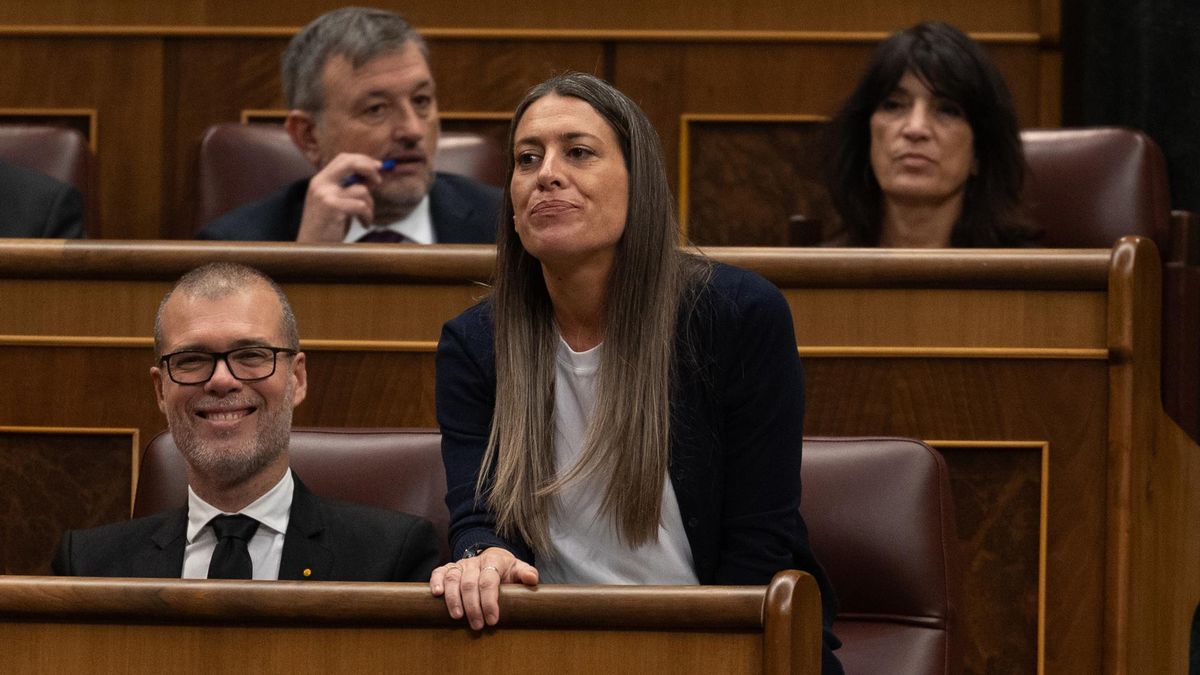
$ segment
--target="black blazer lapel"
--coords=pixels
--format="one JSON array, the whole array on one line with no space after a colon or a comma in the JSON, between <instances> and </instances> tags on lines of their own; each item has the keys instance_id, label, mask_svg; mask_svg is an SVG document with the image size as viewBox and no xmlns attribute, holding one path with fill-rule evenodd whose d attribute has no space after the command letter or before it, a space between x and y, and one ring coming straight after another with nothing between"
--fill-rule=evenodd
<instances>
[{"instance_id":1,"label":"black blazer lapel","mask_svg":"<svg viewBox=\"0 0 1200 675\"><path fill-rule=\"evenodd\" d=\"M287 531L285 536L279 573L279 580L328 580L333 567L334 553L325 543L326 527L317 498L310 493L293 471L293 477L295 484Z\"/></svg>"},{"instance_id":2,"label":"black blazer lapel","mask_svg":"<svg viewBox=\"0 0 1200 675\"><path fill-rule=\"evenodd\" d=\"M468 240L467 235L471 230L469 226L473 209L466 199L462 199L447 180L437 174L430 191L430 215L437 243L460 243Z\"/></svg>"},{"instance_id":3,"label":"black blazer lapel","mask_svg":"<svg viewBox=\"0 0 1200 675\"><path fill-rule=\"evenodd\" d=\"M131 570L130 576L153 578L181 578L186 541L187 512L185 507L170 512L162 524L150 534L150 545L143 546L138 554L131 557L129 562Z\"/></svg>"}]
</instances>

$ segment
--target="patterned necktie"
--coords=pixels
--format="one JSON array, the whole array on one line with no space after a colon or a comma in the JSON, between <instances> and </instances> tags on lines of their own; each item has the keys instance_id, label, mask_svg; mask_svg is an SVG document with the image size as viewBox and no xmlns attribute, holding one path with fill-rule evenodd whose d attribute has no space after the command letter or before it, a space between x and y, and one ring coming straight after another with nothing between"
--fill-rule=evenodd
<instances>
[{"instance_id":1,"label":"patterned necktie","mask_svg":"<svg viewBox=\"0 0 1200 675\"><path fill-rule=\"evenodd\" d=\"M359 243L417 243L408 237L400 233L390 229L380 228L370 230L356 241Z\"/></svg>"},{"instance_id":2,"label":"patterned necktie","mask_svg":"<svg viewBox=\"0 0 1200 675\"><path fill-rule=\"evenodd\" d=\"M209 567L208 579L252 579L252 562L246 545L258 528L259 522L251 517L240 515L220 515L213 518L210 523L218 539Z\"/></svg>"}]
</instances>

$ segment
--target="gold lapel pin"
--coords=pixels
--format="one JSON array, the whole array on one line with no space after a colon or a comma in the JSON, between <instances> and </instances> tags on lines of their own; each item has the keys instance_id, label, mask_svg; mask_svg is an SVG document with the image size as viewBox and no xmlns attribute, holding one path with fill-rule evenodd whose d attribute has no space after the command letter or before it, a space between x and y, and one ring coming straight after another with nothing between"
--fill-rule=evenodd
<instances>
[{"instance_id":1,"label":"gold lapel pin","mask_svg":"<svg viewBox=\"0 0 1200 675\"><path fill-rule=\"evenodd\" d=\"M312 574L312 570L309 568L305 568L302 573L304 577L310 577Z\"/></svg>"}]
</instances>

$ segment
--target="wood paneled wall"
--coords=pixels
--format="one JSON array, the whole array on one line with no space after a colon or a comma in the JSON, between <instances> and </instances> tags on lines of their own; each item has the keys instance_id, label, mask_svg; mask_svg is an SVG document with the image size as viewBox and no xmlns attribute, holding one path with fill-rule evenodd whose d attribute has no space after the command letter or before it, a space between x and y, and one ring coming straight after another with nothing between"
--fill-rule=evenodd
<instances>
[{"instance_id":1,"label":"wood paneled wall","mask_svg":"<svg viewBox=\"0 0 1200 675\"><path fill-rule=\"evenodd\" d=\"M1029 0L1011 3L939 0L882 3L873 0L773 2L592 2L532 0L515 12L510 3L386 3L405 13L429 38L441 107L456 129L496 133L495 122L454 120L457 114L509 114L525 90L553 73L572 68L604 75L640 103L662 136L670 172L677 185L681 119L688 115L831 114L850 90L874 45L889 32L929 17L951 21L984 42L1012 86L1022 126L1057 126L1060 114L1059 0ZM283 3L261 0L238 3L198 0L165 3L142 0L78 3L67 0L10 0L0 8L0 109L43 109L52 121L55 109L95 109L101 227L104 238L188 238L194 210L198 137L208 125L239 120L245 110L282 108L277 59L296 28L340 3L312 0ZM707 244L747 239L718 232ZM725 190L706 188L703 198L720 199Z\"/></svg>"},{"instance_id":2,"label":"wood paneled wall","mask_svg":"<svg viewBox=\"0 0 1200 675\"><path fill-rule=\"evenodd\" d=\"M381 0L369 4L401 12L417 26L445 26L457 28L648 30L839 31L892 30L895 26L934 17L955 23L977 25L976 30L991 32L1021 31L1040 26L1049 33L1057 35L1060 3L1046 0L1019 0L1003 3L950 0L908 0L901 2L881 2L877 0L846 0L835 4L805 0L787 3L753 0L735 4L713 0L664 0L649 3L642 0L613 0L602 4L581 0L528 0L523 3L415 0L408 2ZM70 0L10 0L0 7L0 22L13 25L155 26L168 25L212 27L301 25L321 13L345 5L334 0L294 0L285 4L272 0L244 0L235 4L222 0L177 0L167 3L154 0L100 0L89 4Z\"/></svg>"}]
</instances>

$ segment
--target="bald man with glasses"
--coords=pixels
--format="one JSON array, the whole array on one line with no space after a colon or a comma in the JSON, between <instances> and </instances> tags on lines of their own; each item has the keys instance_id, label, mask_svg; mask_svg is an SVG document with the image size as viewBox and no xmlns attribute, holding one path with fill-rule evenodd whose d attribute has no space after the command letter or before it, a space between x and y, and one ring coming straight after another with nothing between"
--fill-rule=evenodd
<instances>
[{"instance_id":1,"label":"bald man with glasses","mask_svg":"<svg viewBox=\"0 0 1200 675\"><path fill-rule=\"evenodd\" d=\"M157 401L187 466L188 506L132 521L65 533L52 567L57 575L83 576L334 580L339 581L426 581L439 558L434 531L426 520L393 511L326 500L312 494L289 468L288 448L293 408L304 400L307 390L305 362L292 309L280 287L259 271L240 265L215 262L187 273L161 301L155 323L156 365L150 369Z\"/></svg>"}]
</instances>

